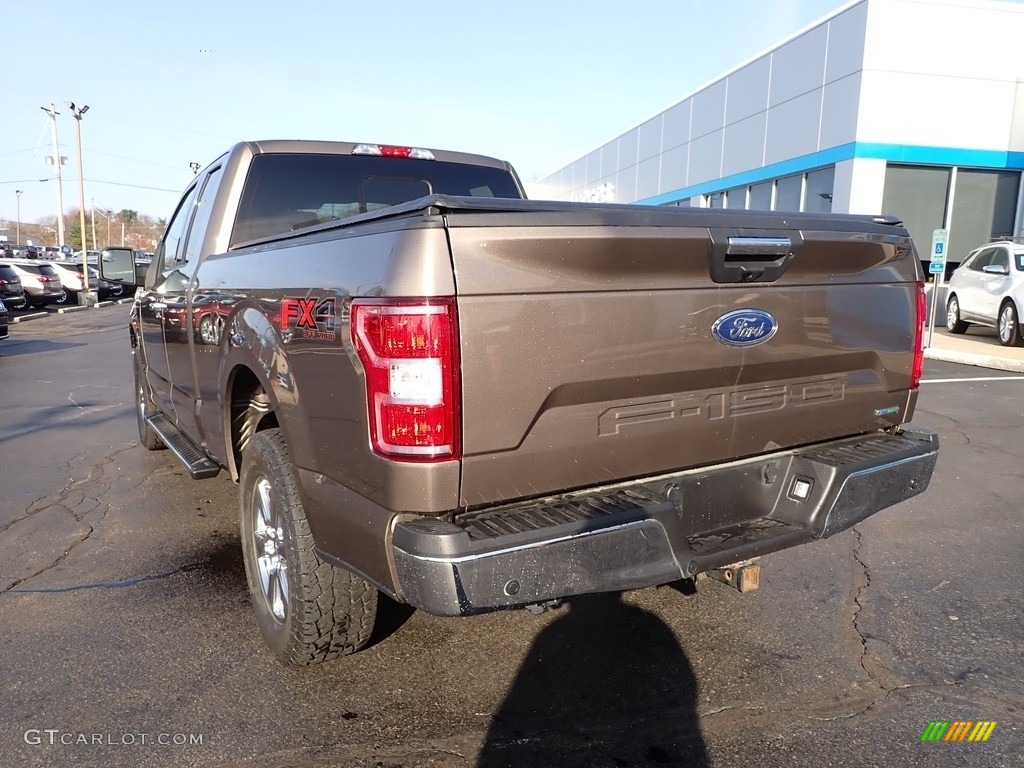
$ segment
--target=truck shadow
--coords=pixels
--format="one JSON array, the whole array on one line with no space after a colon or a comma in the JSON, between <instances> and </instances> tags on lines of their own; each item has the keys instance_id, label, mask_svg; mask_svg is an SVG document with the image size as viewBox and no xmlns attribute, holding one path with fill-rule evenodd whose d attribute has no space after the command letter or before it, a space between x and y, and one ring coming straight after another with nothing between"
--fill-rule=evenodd
<instances>
[{"instance_id":1,"label":"truck shadow","mask_svg":"<svg viewBox=\"0 0 1024 768\"><path fill-rule=\"evenodd\" d=\"M507 695L494 716L477 764L478 768L612 765L624 767L658 765L703 767L710 765L696 712L698 686L691 665L671 630L655 615L624 602L618 594L588 596L572 600L567 612L538 635Z\"/></svg>"},{"instance_id":2,"label":"truck shadow","mask_svg":"<svg viewBox=\"0 0 1024 768\"><path fill-rule=\"evenodd\" d=\"M58 342L43 340L22 341L8 337L8 341L0 350L0 357L14 357L60 351L84 346L84 343Z\"/></svg>"}]
</instances>

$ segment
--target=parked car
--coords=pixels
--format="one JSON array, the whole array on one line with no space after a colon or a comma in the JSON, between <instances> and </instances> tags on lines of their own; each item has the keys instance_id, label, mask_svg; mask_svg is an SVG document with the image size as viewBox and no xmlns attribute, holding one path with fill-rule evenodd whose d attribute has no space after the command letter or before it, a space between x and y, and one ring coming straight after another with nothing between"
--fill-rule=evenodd
<instances>
[{"instance_id":1,"label":"parked car","mask_svg":"<svg viewBox=\"0 0 1024 768\"><path fill-rule=\"evenodd\" d=\"M30 245L25 245L22 250L22 257L28 259L39 259L41 256L41 250L38 246Z\"/></svg>"},{"instance_id":2,"label":"parked car","mask_svg":"<svg viewBox=\"0 0 1024 768\"><path fill-rule=\"evenodd\" d=\"M6 339L8 336L8 313L4 303L1 299L0 302L0 340Z\"/></svg>"},{"instance_id":3,"label":"parked car","mask_svg":"<svg viewBox=\"0 0 1024 768\"><path fill-rule=\"evenodd\" d=\"M1006 241L987 244L972 251L952 274L948 289L946 324L948 332L963 334L971 324L977 324L996 328L999 341L1003 346L1021 346L1024 341L1021 328L1021 310L1024 305L1024 244Z\"/></svg>"},{"instance_id":4,"label":"parked car","mask_svg":"<svg viewBox=\"0 0 1024 768\"><path fill-rule=\"evenodd\" d=\"M28 303L34 307L38 307L65 302L67 298L59 276L50 263L41 263L25 260L5 260L1 262L12 267L18 275L27 295Z\"/></svg>"},{"instance_id":5,"label":"parked car","mask_svg":"<svg viewBox=\"0 0 1024 768\"><path fill-rule=\"evenodd\" d=\"M56 246L47 246L43 248L42 256L47 259L54 260L63 258L63 254L60 248Z\"/></svg>"},{"instance_id":6,"label":"parked car","mask_svg":"<svg viewBox=\"0 0 1024 768\"><path fill-rule=\"evenodd\" d=\"M18 272L12 267L6 264L0 264L0 298L10 310L20 310L28 307L28 300Z\"/></svg>"},{"instance_id":7,"label":"parked car","mask_svg":"<svg viewBox=\"0 0 1024 768\"><path fill-rule=\"evenodd\" d=\"M83 275L81 263L58 261L50 264L60 277L62 285L67 295L65 301L60 303L74 303L78 294L83 290ZM125 289L123 285L113 283L100 279L98 270L90 265L89 270L89 288L96 291L100 299L123 296Z\"/></svg>"}]
</instances>

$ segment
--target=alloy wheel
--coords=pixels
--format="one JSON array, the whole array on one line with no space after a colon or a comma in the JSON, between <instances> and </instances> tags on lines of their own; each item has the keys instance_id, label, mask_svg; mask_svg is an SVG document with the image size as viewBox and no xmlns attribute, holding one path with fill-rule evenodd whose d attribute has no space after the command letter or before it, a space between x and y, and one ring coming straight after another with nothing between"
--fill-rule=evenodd
<instances>
[{"instance_id":1,"label":"alloy wheel","mask_svg":"<svg viewBox=\"0 0 1024 768\"><path fill-rule=\"evenodd\" d=\"M262 598L268 611L278 622L285 622L290 602L290 596L285 549L284 525L274 503L271 483L265 476L261 476L254 485L250 505L253 527L253 540Z\"/></svg>"}]
</instances>

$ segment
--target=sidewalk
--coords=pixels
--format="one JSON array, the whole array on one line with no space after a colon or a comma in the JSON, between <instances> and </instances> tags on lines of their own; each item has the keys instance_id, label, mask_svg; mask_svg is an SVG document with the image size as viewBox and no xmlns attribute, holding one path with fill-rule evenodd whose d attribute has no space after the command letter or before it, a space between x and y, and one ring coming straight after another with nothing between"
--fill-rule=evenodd
<instances>
[{"instance_id":1,"label":"sidewalk","mask_svg":"<svg viewBox=\"0 0 1024 768\"><path fill-rule=\"evenodd\" d=\"M931 346L925 349L925 358L1001 370L1024 373L1024 347L1005 347L999 343L995 329L979 326L971 326L964 335L949 334L942 326L934 329ZM927 328L925 334L925 342L929 341Z\"/></svg>"}]
</instances>

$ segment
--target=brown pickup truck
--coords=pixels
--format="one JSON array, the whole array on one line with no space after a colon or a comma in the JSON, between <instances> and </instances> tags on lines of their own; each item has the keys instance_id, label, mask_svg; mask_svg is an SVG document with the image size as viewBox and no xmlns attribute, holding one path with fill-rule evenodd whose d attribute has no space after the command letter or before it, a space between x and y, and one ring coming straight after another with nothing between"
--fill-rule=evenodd
<instances>
[{"instance_id":1,"label":"brown pickup truck","mask_svg":"<svg viewBox=\"0 0 1024 768\"><path fill-rule=\"evenodd\" d=\"M939 447L934 433L903 426L913 415L921 372L924 296L918 259L906 230L892 218L527 201L510 165L487 157L404 147L316 142L269 141L238 144L198 174L178 205L136 298L130 321L140 439L145 448L169 447L197 479L227 471L240 485L241 541L254 606L267 643L286 664L306 665L360 649L370 638L378 592L438 615L462 615L596 592L640 588L688 578L834 534L927 488ZM104 277L134 282L132 252L110 248L101 259Z\"/></svg>"}]
</instances>

